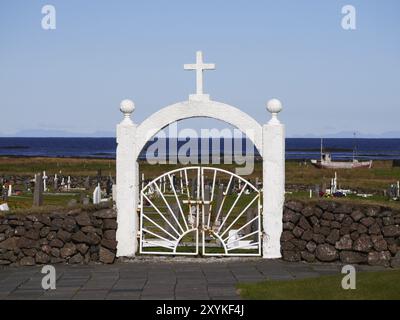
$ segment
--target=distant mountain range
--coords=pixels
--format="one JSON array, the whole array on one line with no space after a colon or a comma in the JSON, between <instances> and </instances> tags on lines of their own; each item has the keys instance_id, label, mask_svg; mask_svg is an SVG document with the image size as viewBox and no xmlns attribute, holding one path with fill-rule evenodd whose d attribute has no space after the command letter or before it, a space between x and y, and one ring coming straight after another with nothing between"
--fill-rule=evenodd
<instances>
[{"instance_id":1,"label":"distant mountain range","mask_svg":"<svg viewBox=\"0 0 400 320\"><path fill-rule=\"evenodd\" d=\"M80 133L72 132L61 130L50 130L32 129L30 130L25 130L19 131L13 134L4 134L0 133L0 137L86 137L90 138L103 137L115 137L115 132L109 131L98 131L91 133ZM288 138L353 138L354 132L352 131L343 131L336 133L324 134L320 135L316 134L288 135ZM366 133L356 132L356 138L400 138L400 131L389 131L384 133L376 134L370 134Z\"/></svg>"},{"instance_id":2,"label":"distant mountain range","mask_svg":"<svg viewBox=\"0 0 400 320\"><path fill-rule=\"evenodd\" d=\"M354 131L343 131L341 132L320 135L316 134L312 134L296 135L289 136L287 137L296 138L353 138L354 136ZM377 134L371 134L359 132L355 132L356 134L356 138L371 138L369 139L378 138L382 138L380 139L389 138L400 138L400 131L390 131L386 132Z\"/></svg>"},{"instance_id":3,"label":"distant mountain range","mask_svg":"<svg viewBox=\"0 0 400 320\"><path fill-rule=\"evenodd\" d=\"M49 130L34 129L30 130L25 130L19 131L14 134L1 134L0 132L0 137L90 137L115 137L115 132L107 131L98 131L91 133L78 133L61 130Z\"/></svg>"}]
</instances>

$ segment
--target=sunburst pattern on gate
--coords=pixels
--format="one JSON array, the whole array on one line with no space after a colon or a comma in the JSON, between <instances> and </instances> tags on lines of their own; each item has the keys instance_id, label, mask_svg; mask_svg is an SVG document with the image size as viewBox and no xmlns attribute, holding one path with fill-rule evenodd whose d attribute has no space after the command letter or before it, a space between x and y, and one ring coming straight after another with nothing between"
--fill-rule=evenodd
<instances>
[{"instance_id":1,"label":"sunburst pattern on gate","mask_svg":"<svg viewBox=\"0 0 400 320\"><path fill-rule=\"evenodd\" d=\"M149 254L198 255L201 246L201 254L209 256L231 255L236 256L257 256L261 254L261 249L260 192L253 184L239 176L228 171L218 168L197 166L178 169L166 173L151 181L141 189L140 218L140 253Z\"/></svg>"}]
</instances>

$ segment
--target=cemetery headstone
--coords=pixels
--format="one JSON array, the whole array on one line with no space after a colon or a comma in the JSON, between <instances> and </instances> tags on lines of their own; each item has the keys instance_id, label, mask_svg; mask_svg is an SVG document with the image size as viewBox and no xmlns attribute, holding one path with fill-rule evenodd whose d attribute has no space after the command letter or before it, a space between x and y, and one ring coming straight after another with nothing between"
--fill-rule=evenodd
<instances>
[{"instance_id":1,"label":"cemetery headstone","mask_svg":"<svg viewBox=\"0 0 400 320\"><path fill-rule=\"evenodd\" d=\"M47 192L47 180L48 178L46 174L46 171L43 171L43 177L42 175L43 183L43 191L46 192Z\"/></svg>"},{"instance_id":2,"label":"cemetery headstone","mask_svg":"<svg viewBox=\"0 0 400 320\"><path fill-rule=\"evenodd\" d=\"M204 201L209 201L211 196L211 188L208 184L204 186ZM209 215L211 214L210 209L210 204L205 203L204 206L204 213L205 223L208 223L209 219Z\"/></svg>"},{"instance_id":3,"label":"cemetery headstone","mask_svg":"<svg viewBox=\"0 0 400 320\"><path fill-rule=\"evenodd\" d=\"M111 179L109 177L107 180L106 188L106 192L107 196L110 196L112 193L112 189L113 183Z\"/></svg>"},{"instance_id":4,"label":"cemetery headstone","mask_svg":"<svg viewBox=\"0 0 400 320\"><path fill-rule=\"evenodd\" d=\"M101 183L102 177L102 171L103 170L99 169L97 171L97 183Z\"/></svg>"},{"instance_id":5,"label":"cemetery headstone","mask_svg":"<svg viewBox=\"0 0 400 320\"><path fill-rule=\"evenodd\" d=\"M90 189L90 180L89 176L87 176L84 183L84 187L86 190Z\"/></svg>"},{"instance_id":6,"label":"cemetery headstone","mask_svg":"<svg viewBox=\"0 0 400 320\"><path fill-rule=\"evenodd\" d=\"M100 184L99 182L93 193L93 204L99 204L101 201L101 191Z\"/></svg>"},{"instance_id":7,"label":"cemetery headstone","mask_svg":"<svg viewBox=\"0 0 400 320\"><path fill-rule=\"evenodd\" d=\"M54 191L57 191L59 186L58 184L59 180L58 176L56 175L58 174L55 174L53 182L53 185Z\"/></svg>"},{"instance_id":8,"label":"cemetery headstone","mask_svg":"<svg viewBox=\"0 0 400 320\"><path fill-rule=\"evenodd\" d=\"M39 173L35 175L36 179L34 188L33 201L33 206L41 206L43 203L43 182L42 173Z\"/></svg>"},{"instance_id":9,"label":"cemetery headstone","mask_svg":"<svg viewBox=\"0 0 400 320\"><path fill-rule=\"evenodd\" d=\"M215 202L215 204L212 208L212 218L214 219L213 223L213 227L214 231L218 230L218 229L222 222L223 217L223 213L222 210L217 220L217 217L218 213L222 204L223 198L224 186L223 184L219 184L219 185Z\"/></svg>"},{"instance_id":10,"label":"cemetery headstone","mask_svg":"<svg viewBox=\"0 0 400 320\"><path fill-rule=\"evenodd\" d=\"M192 199L196 199L197 195L197 178L193 178L191 181L191 197Z\"/></svg>"},{"instance_id":11,"label":"cemetery headstone","mask_svg":"<svg viewBox=\"0 0 400 320\"><path fill-rule=\"evenodd\" d=\"M244 228L244 232L245 234L249 234L256 231L258 228L257 229L258 224L258 220L256 218L255 220ZM249 208L246 212L246 221L247 223L254 219L257 215L258 211L257 208ZM251 237L251 239L252 239L256 241L257 237L257 235L255 235ZM246 240L250 240L250 237L248 238L246 238Z\"/></svg>"},{"instance_id":12,"label":"cemetery headstone","mask_svg":"<svg viewBox=\"0 0 400 320\"><path fill-rule=\"evenodd\" d=\"M180 181L180 188L182 194L184 191L183 182L182 171L179 171L180 175L179 179Z\"/></svg>"},{"instance_id":13,"label":"cemetery headstone","mask_svg":"<svg viewBox=\"0 0 400 320\"><path fill-rule=\"evenodd\" d=\"M112 198L114 202L116 202L117 196L117 187L116 189L117 185L115 184L113 184L112 189Z\"/></svg>"}]
</instances>

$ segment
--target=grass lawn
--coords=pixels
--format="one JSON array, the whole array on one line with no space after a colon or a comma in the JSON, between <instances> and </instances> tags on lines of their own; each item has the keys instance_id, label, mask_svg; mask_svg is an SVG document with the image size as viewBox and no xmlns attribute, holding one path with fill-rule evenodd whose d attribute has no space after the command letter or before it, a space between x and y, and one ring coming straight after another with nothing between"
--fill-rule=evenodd
<instances>
[{"instance_id":1,"label":"grass lawn","mask_svg":"<svg viewBox=\"0 0 400 320\"><path fill-rule=\"evenodd\" d=\"M80 198L80 194L74 193L66 193L62 194L45 194L43 197L43 206L67 206L68 202L73 199L78 201ZM22 195L9 197L7 202L11 210L20 209L28 209L32 207L33 201L33 194L24 194Z\"/></svg>"},{"instance_id":2,"label":"grass lawn","mask_svg":"<svg viewBox=\"0 0 400 320\"><path fill-rule=\"evenodd\" d=\"M361 204L377 204L400 209L400 201L389 201L383 194L383 190L400 179L400 167L392 167L392 161L374 161L372 169L355 169L351 170L345 169L334 170L318 169L309 164L305 165L297 161L286 161L286 189L294 194L287 194L285 199L294 199L310 201L307 189L322 184L329 185L330 180L337 171L339 186L346 189L354 189L359 192L374 193L372 198L350 197L343 199L334 198L335 201L349 201ZM46 158L36 157L28 158L0 157L0 176L10 180L15 176L24 176L33 178L34 174L45 170L48 176L60 173L65 176L77 177L96 176L100 169L103 176L115 175L115 159L54 158ZM160 164L152 165L142 161L139 163L140 173L144 174L146 180L152 179L168 171L182 167L182 165L168 164ZM259 161L254 164L254 172L245 178L254 183L256 178L262 176L262 163ZM10 204L15 208L20 208L28 206L31 200L20 199L21 203ZM230 171L234 171L236 164L221 164L216 166ZM61 199L45 199L47 203L62 202L67 198ZM25 187L16 185L16 188L22 189Z\"/></svg>"},{"instance_id":3,"label":"grass lawn","mask_svg":"<svg viewBox=\"0 0 400 320\"><path fill-rule=\"evenodd\" d=\"M317 169L310 164L304 165L300 162L296 161L286 161L286 185L307 185L312 186L323 183L328 185L336 170L338 176L339 185L344 188L350 188L361 189L365 191L381 191L388 188L389 185L400 179L400 167L392 167L392 161L374 161L372 169L341 169L335 170L323 169ZM93 176L97 175L97 171L101 170L103 175L115 175L115 159L52 158L43 158L39 157L23 158L5 157L0 157L0 176L24 175L33 177L34 173L46 170L47 175L52 175L61 171L63 175L80 176ZM154 178L167 171L182 167L182 165L168 164L160 164L152 165L146 162L140 161L140 172L145 174L146 179ZM258 160L254 165L254 170L252 174L245 177L254 181L255 177L262 177L262 163ZM220 167L232 171L238 166L235 164L223 164L219 165L206 165Z\"/></svg>"},{"instance_id":4,"label":"grass lawn","mask_svg":"<svg viewBox=\"0 0 400 320\"><path fill-rule=\"evenodd\" d=\"M238 285L242 298L250 300L348 300L400 300L400 270L387 270L389 271L371 272L358 272L356 275L356 290L344 290L341 286L341 282L345 274L341 274L332 276L324 276L316 278L282 281L267 281L251 284L242 283Z\"/></svg>"}]
</instances>

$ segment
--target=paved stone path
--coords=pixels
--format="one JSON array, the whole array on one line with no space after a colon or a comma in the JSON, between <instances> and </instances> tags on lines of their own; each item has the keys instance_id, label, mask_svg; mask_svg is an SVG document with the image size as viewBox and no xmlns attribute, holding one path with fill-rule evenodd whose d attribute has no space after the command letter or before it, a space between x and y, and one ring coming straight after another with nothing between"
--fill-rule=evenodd
<instances>
[{"instance_id":1,"label":"paved stone path","mask_svg":"<svg viewBox=\"0 0 400 320\"><path fill-rule=\"evenodd\" d=\"M240 299L235 288L236 282L255 282L267 279L283 280L294 279L340 273L341 265L290 263L279 260L222 260L211 262L186 262L170 260L165 261L156 259L150 260L119 263L112 265L56 265L57 277L56 290L44 291L41 286L43 275L40 267L23 267L17 268L5 267L0 269L0 299L96 299L218 299L227 300ZM365 266L357 266L358 271L382 269Z\"/></svg>"}]
</instances>

